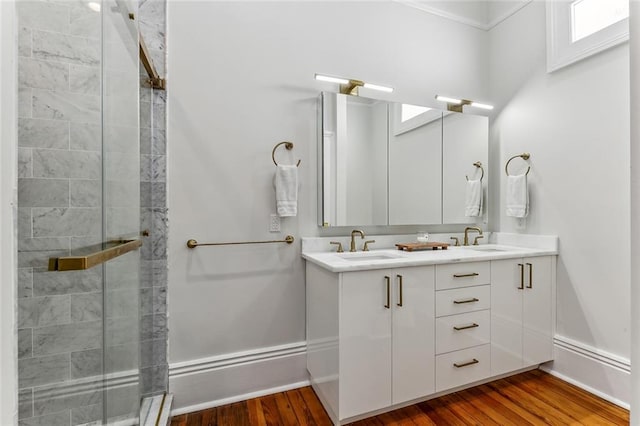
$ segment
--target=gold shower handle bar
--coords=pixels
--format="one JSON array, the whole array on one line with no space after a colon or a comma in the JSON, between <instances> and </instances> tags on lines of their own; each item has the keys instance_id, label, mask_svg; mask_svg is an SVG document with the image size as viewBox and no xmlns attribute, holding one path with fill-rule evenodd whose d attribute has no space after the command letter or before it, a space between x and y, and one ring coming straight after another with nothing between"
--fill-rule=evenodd
<instances>
[{"instance_id":1,"label":"gold shower handle bar","mask_svg":"<svg viewBox=\"0 0 640 426\"><path fill-rule=\"evenodd\" d=\"M67 256L49 259L48 271L64 271L85 270L106 262L110 260L128 253L141 247L143 243L141 240L121 240L108 243L111 244L116 244L112 247L98 251L85 256Z\"/></svg>"},{"instance_id":2,"label":"gold shower handle bar","mask_svg":"<svg viewBox=\"0 0 640 426\"><path fill-rule=\"evenodd\" d=\"M278 240L258 241L236 242L209 243L199 243L194 239L189 239L186 244L188 248L192 249L201 246L213 246L236 245L257 244L284 243L291 244L296 240L292 235L287 235L284 240Z\"/></svg>"}]
</instances>

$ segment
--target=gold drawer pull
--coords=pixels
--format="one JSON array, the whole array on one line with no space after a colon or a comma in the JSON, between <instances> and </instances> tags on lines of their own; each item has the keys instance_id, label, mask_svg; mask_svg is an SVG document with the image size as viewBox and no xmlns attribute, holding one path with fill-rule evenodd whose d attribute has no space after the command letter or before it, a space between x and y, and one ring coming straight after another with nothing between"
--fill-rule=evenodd
<instances>
[{"instance_id":1,"label":"gold drawer pull","mask_svg":"<svg viewBox=\"0 0 640 426\"><path fill-rule=\"evenodd\" d=\"M458 300L454 300L453 302L454 304L458 304L471 303L477 302L480 300L477 298L470 298L472 299Z\"/></svg>"},{"instance_id":2,"label":"gold drawer pull","mask_svg":"<svg viewBox=\"0 0 640 426\"><path fill-rule=\"evenodd\" d=\"M453 278L472 277L479 276L479 273L472 272L474 273L462 274L453 274Z\"/></svg>"},{"instance_id":3,"label":"gold drawer pull","mask_svg":"<svg viewBox=\"0 0 640 426\"><path fill-rule=\"evenodd\" d=\"M457 368L460 368L472 365L479 363L479 361L478 360L474 358L473 360L462 364L454 363L453 366Z\"/></svg>"},{"instance_id":4,"label":"gold drawer pull","mask_svg":"<svg viewBox=\"0 0 640 426\"><path fill-rule=\"evenodd\" d=\"M453 329L457 331L474 328L478 327L480 326L476 323L474 323L469 325L463 326L454 326Z\"/></svg>"}]
</instances>

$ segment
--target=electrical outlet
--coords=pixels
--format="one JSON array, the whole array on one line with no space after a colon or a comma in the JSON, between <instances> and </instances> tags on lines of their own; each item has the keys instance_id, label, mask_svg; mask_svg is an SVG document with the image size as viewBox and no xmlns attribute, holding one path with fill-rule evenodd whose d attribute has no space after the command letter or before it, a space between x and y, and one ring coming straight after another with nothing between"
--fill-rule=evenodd
<instances>
[{"instance_id":1,"label":"electrical outlet","mask_svg":"<svg viewBox=\"0 0 640 426\"><path fill-rule=\"evenodd\" d=\"M280 217L276 214L270 214L269 228L269 232L280 232L281 228L281 224Z\"/></svg>"}]
</instances>

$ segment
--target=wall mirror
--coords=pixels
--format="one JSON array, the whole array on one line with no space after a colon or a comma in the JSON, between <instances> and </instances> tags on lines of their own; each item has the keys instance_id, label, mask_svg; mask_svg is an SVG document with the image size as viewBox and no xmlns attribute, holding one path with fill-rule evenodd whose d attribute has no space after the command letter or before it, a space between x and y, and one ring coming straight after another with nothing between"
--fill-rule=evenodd
<instances>
[{"instance_id":1,"label":"wall mirror","mask_svg":"<svg viewBox=\"0 0 640 426\"><path fill-rule=\"evenodd\" d=\"M326 92L320 95L318 115L319 123L318 149L319 167L319 222L320 226L423 225L479 223L485 221L486 213L479 217L465 217L466 179L480 179L483 171L473 164L479 162L486 171L488 152L488 117L446 111L420 106ZM487 180L485 175L483 182L485 212L487 203Z\"/></svg>"}]
</instances>

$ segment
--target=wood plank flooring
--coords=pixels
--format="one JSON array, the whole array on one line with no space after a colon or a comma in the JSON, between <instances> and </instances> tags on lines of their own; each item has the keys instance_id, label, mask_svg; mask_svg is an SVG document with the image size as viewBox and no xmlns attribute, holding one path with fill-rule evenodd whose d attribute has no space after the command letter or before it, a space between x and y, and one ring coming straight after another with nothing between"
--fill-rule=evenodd
<instances>
[{"instance_id":1,"label":"wood plank flooring","mask_svg":"<svg viewBox=\"0 0 640 426\"><path fill-rule=\"evenodd\" d=\"M381 425L490 425L494 426L559 425L629 425L628 411L539 370L528 372L448 395L353 423L358 426ZM260 426L283 425L331 425L331 422L311 387L305 387L219 407L174 417L170 426L256 425Z\"/></svg>"}]
</instances>

